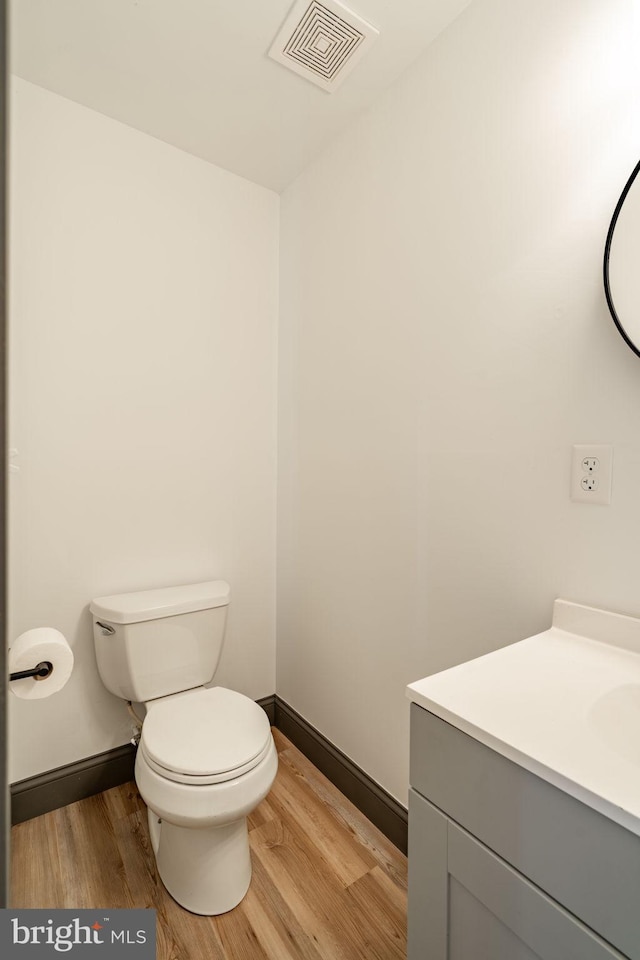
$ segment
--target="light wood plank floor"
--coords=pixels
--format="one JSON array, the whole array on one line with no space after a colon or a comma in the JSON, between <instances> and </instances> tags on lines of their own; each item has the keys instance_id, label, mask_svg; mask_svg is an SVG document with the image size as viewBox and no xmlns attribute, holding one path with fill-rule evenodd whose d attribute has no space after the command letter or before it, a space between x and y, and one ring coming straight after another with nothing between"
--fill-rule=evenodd
<instances>
[{"instance_id":1,"label":"light wood plank floor","mask_svg":"<svg viewBox=\"0 0 640 960\"><path fill-rule=\"evenodd\" d=\"M158 911L158 960L393 960L406 956L406 859L278 730L273 730L279 753L279 770L272 792L249 819L253 877L249 892L237 909L217 918L200 918L181 909L164 890L158 877L148 835L146 809L132 782L13 827L12 834L11 903L15 907L153 907Z\"/></svg>"}]
</instances>

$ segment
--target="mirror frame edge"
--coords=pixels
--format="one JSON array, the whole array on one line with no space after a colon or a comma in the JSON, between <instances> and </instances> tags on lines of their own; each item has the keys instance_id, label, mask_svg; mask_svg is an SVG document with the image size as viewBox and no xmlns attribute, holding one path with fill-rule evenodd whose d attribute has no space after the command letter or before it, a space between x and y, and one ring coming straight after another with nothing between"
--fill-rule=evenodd
<instances>
[{"instance_id":1,"label":"mirror frame edge","mask_svg":"<svg viewBox=\"0 0 640 960\"><path fill-rule=\"evenodd\" d=\"M604 252L603 269L603 275L605 295L608 307L617 329L628 346L640 358L640 347L633 342L625 330L614 306L609 279L609 261L613 236L620 212L628 194L640 171L640 160L634 168L626 183L615 208L607 234Z\"/></svg>"}]
</instances>

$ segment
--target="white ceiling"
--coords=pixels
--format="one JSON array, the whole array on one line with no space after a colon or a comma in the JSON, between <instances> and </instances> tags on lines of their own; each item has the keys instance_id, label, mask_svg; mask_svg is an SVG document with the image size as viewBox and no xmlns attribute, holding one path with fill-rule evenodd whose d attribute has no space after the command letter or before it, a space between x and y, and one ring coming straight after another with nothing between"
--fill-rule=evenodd
<instances>
[{"instance_id":1,"label":"white ceiling","mask_svg":"<svg viewBox=\"0 0 640 960\"><path fill-rule=\"evenodd\" d=\"M343 0L345 4L380 30L379 38L335 93L327 93L268 58L267 53L294 0L10 0L12 70L21 77L276 191L284 189L319 152L363 111L424 51L433 38L466 7L471 0Z\"/></svg>"}]
</instances>

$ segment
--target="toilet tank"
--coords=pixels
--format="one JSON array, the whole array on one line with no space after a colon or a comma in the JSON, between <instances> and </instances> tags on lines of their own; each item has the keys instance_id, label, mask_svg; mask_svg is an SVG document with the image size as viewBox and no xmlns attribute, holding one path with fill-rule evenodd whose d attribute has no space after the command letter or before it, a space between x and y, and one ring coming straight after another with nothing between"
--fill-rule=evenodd
<instances>
[{"instance_id":1,"label":"toilet tank","mask_svg":"<svg viewBox=\"0 0 640 960\"><path fill-rule=\"evenodd\" d=\"M223 580L96 598L90 604L98 669L104 685L113 693L126 700L142 702L201 686L213 678L223 647L226 616L230 593L229 585Z\"/></svg>"}]
</instances>

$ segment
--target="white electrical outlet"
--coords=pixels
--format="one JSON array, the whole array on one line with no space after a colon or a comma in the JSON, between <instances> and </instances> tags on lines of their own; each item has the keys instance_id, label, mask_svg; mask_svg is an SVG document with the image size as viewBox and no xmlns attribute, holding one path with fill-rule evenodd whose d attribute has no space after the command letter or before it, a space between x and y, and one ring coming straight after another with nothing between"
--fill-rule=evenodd
<instances>
[{"instance_id":1,"label":"white electrical outlet","mask_svg":"<svg viewBox=\"0 0 640 960\"><path fill-rule=\"evenodd\" d=\"M574 445L572 449L571 480L571 500L576 502L606 505L611 503L613 446L608 445L583 444L585 445Z\"/></svg>"}]
</instances>

